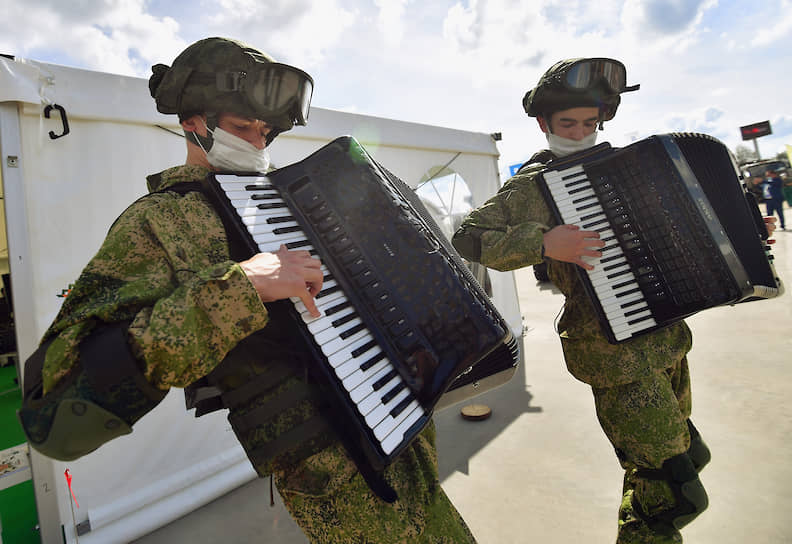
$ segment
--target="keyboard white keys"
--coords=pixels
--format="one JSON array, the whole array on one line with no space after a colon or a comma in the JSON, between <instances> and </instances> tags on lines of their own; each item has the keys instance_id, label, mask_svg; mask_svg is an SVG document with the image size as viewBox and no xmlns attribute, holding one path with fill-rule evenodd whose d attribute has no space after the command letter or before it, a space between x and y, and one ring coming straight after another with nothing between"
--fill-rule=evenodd
<instances>
[{"instance_id":1,"label":"keyboard white keys","mask_svg":"<svg viewBox=\"0 0 792 544\"><path fill-rule=\"evenodd\" d=\"M652 327L656 325L651 312L640 291L638 281L621 249L616 242L615 234L608 224L607 216L596 198L595 192L591 189L582 166L578 165L562 171L546 171L543 176L564 223L578 226L584 230L600 230L600 238L606 241L607 248L599 258L585 257L581 259L594 266L593 270L586 272L616 339L623 340L638 332Z\"/></svg>"},{"instance_id":2,"label":"keyboard white keys","mask_svg":"<svg viewBox=\"0 0 792 544\"><path fill-rule=\"evenodd\" d=\"M315 341L321 346L337 338L344 338L349 331L362 324L360 317L354 317L354 318L340 326L336 326L334 325L317 332L313 336Z\"/></svg>"},{"instance_id":3,"label":"keyboard white keys","mask_svg":"<svg viewBox=\"0 0 792 544\"><path fill-rule=\"evenodd\" d=\"M410 394L409 390L399 377L393 380L384 386L381 391L377 391L379 398L374 409L366 415L366 421L370 428L375 428L388 416L390 411ZM395 391L392 397L386 397L390 394Z\"/></svg>"},{"instance_id":4,"label":"keyboard white keys","mask_svg":"<svg viewBox=\"0 0 792 544\"><path fill-rule=\"evenodd\" d=\"M260 235L265 233L278 235L280 231L288 232L290 229L293 230L300 228L296 221L283 221L279 222L266 222L251 226L248 231L255 235Z\"/></svg>"},{"instance_id":5,"label":"keyboard white keys","mask_svg":"<svg viewBox=\"0 0 792 544\"><path fill-rule=\"evenodd\" d=\"M381 417L372 422L370 415L371 413L378 414L375 410L379 410L383 408L382 397L384 393L403 382L397 373L387 380L384 385L380 385L375 390L374 385L391 375L396 371L392 369L371 385L371 392L357 404L362 415L366 416L366 420L370 427L374 426L382 419Z\"/></svg>"},{"instance_id":6,"label":"keyboard white keys","mask_svg":"<svg viewBox=\"0 0 792 544\"><path fill-rule=\"evenodd\" d=\"M292 296L292 303L344 389L387 456L403 442L406 431L426 413L390 361L385 355L335 280L330 276L326 266L321 265L326 278L315 302L322 315L316 318L311 316L301 299ZM261 252L275 252L283 244L289 244L296 249L314 250L277 191L268 184L266 177L244 177L217 175L217 179ZM377 383L387 376L387 383Z\"/></svg>"},{"instance_id":7,"label":"keyboard white keys","mask_svg":"<svg viewBox=\"0 0 792 544\"><path fill-rule=\"evenodd\" d=\"M386 358L382 357L375 363L365 371L360 368L360 364L353 360L344 364L351 364L354 366L348 374L343 370L339 368L339 374L345 374L343 381L345 389L350 391L358 387L366 378L369 373L378 371L382 368L389 367L389 362ZM378 347L369 355L363 355L362 360L374 359L382 354Z\"/></svg>"},{"instance_id":8,"label":"keyboard white keys","mask_svg":"<svg viewBox=\"0 0 792 544\"><path fill-rule=\"evenodd\" d=\"M372 396L375 392L373 384L394 370L392 367L387 366L372 373L356 387L350 392L350 397L357 406L362 415L366 415L372 407L371 402L376 395ZM361 406L361 404L366 398L370 398L369 402Z\"/></svg>"},{"instance_id":9,"label":"keyboard white keys","mask_svg":"<svg viewBox=\"0 0 792 544\"><path fill-rule=\"evenodd\" d=\"M303 232L299 231L300 232L290 232L282 234L267 233L265 234L257 234L253 235L253 238L260 248L263 247L273 247L277 243L279 248L279 244L287 244L298 241L307 242L307 238Z\"/></svg>"},{"instance_id":10,"label":"keyboard white keys","mask_svg":"<svg viewBox=\"0 0 792 544\"><path fill-rule=\"evenodd\" d=\"M287 249L313 251L314 248L306 238L292 238L286 239L276 238L275 240L268 242L263 241L258 243L259 250L262 252L276 252L280 249L281 245L287 245Z\"/></svg>"},{"instance_id":11,"label":"keyboard white keys","mask_svg":"<svg viewBox=\"0 0 792 544\"><path fill-rule=\"evenodd\" d=\"M348 344L363 338L367 338L371 336L368 332L362 330L347 338L343 338L337 337L319 346L323 354L328 358L333 357L336 362L339 358L352 357L351 352L352 350L347 348ZM337 367L339 363L337 362L331 366Z\"/></svg>"},{"instance_id":12,"label":"keyboard white keys","mask_svg":"<svg viewBox=\"0 0 792 544\"><path fill-rule=\"evenodd\" d=\"M324 353L328 359L328 361L332 367L336 368L345 362L358 358L355 352L362 346L374 340L374 337L367 331L356 335L345 342L338 342L335 346L331 343L326 345Z\"/></svg>"},{"instance_id":13,"label":"keyboard white keys","mask_svg":"<svg viewBox=\"0 0 792 544\"><path fill-rule=\"evenodd\" d=\"M400 422L395 419L391 422L386 419L375 429L375 433L378 437L385 436L381 440L381 447L386 454L389 454L397 448L404 440L405 433L423 416L424 412L422 408L415 399L413 400L402 413L403 417ZM395 426L391 427L392 422Z\"/></svg>"},{"instance_id":14,"label":"keyboard white keys","mask_svg":"<svg viewBox=\"0 0 792 544\"><path fill-rule=\"evenodd\" d=\"M316 307L322 314L336 305L348 302L342 291L339 290L328 294L324 297L315 300ZM294 297L293 300L296 308L304 322L308 323L320 318L315 318L311 316L301 299Z\"/></svg>"}]
</instances>

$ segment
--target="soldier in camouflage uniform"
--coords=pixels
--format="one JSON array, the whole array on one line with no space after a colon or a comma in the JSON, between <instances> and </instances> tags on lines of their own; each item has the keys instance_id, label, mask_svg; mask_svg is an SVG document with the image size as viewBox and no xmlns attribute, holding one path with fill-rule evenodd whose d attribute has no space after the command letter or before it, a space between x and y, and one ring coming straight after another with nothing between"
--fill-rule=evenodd
<instances>
[{"instance_id":1,"label":"soldier in camouflage uniform","mask_svg":"<svg viewBox=\"0 0 792 544\"><path fill-rule=\"evenodd\" d=\"M308 75L235 41L211 37L189 46L170 66L154 65L149 87L160 112L178 114L187 139L187 163L148 177L149 194L131 205L116 221L99 251L83 271L38 350L26 365L25 402L19 414L32 445L55 458L77 458L107 441L111 421L124 434L173 387L186 387L201 379L222 391L224 406L230 408L231 425L260 476L271 474L286 506L312 543L472 543L476 541L439 484L434 429L431 424L387 469L383 477L399 496L392 504L381 499L372 492L321 415L322 399L304 371L303 351L262 303L297 296L314 316L319 315L313 298L322 286L320 262L306 251L263 252L243 261L232 261L223 223L202 192L180 190L188 183L203 179L211 170L260 171L267 169L266 145L280 132L306 122L313 83ZM98 352L102 362L130 359L132 368L121 382L90 370L93 352ZM98 439L87 437L86 413L107 419ZM243 72L248 87L237 85Z\"/></svg>"},{"instance_id":2,"label":"soldier in camouflage uniform","mask_svg":"<svg viewBox=\"0 0 792 544\"><path fill-rule=\"evenodd\" d=\"M525 112L536 118L549 143L549 150L540 151L490 199L466 218L452 240L462 256L498 270L512 270L546 261L550 279L566 297L563 313L557 325L569 373L592 387L598 419L625 470L623 499L619 513L618 544L683 542L679 530L707 506L707 497L696 473L709 461L709 452L689 419L692 408L687 358L693 338L684 321L620 344L610 344L603 333L593 307L576 272L577 265L589 270L604 244L597 232L581 230L575 225L557 225L534 179L548 161L594 146L598 126L614 117L622 92L636 90L639 86L627 87L625 66L611 59L570 59L556 63L524 97Z\"/></svg>"}]
</instances>

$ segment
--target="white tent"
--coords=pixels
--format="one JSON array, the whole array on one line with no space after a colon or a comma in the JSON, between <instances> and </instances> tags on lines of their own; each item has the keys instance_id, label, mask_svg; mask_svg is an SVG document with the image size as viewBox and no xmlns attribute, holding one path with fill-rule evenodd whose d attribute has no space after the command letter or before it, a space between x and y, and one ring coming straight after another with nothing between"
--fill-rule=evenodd
<instances>
[{"instance_id":1,"label":"white tent","mask_svg":"<svg viewBox=\"0 0 792 544\"><path fill-rule=\"evenodd\" d=\"M145 192L145 175L183 162L186 148L175 117L157 114L144 79L94 72L20 59L0 58L0 156L7 231L8 261L0 266L11 273L19 358L22 362L31 354L60 307L62 294L97 250L112 222L127 205ZM165 524L256 476L221 411L197 420L184 409L183 391L173 390L158 407L136 424L133 433L105 444L97 451L71 463L55 462L31 450L31 466L43 542L113 543L130 541ZM470 205L479 205L499 188L498 151L491 135L314 108L307 125L281 135L270 149L275 167L298 161L339 135L351 134L382 164L412 187L424 182L423 195L440 194L439 200L426 199L448 231ZM491 271L488 278L494 301L519 339L523 331L513 275ZM73 505L64 475L69 469L79 508ZM59 107L64 109L70 132L58 138L65 130Z\"/></svg>"}]
</instances>

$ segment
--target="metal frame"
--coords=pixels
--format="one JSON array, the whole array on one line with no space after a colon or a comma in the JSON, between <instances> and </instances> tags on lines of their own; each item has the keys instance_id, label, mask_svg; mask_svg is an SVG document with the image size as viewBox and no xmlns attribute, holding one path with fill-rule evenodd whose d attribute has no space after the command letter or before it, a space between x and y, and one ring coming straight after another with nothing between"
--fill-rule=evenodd
<instances>
[{"instance_id":1,"label":"metal frame","mask_svg":"<svg viewBox=\"0 0 792 544\"><path fill-rule=\"evenodd\" d=\"M26 192L24 184L19 103L13 102L0 103L0 156L8 243L10 272L12 279L12 297L15 307L14 315L18 350L17 371L21 379L23 375L23 361L34 351L38 341L32 312L25 310L33 307L30 262L30 234L26 218L27 211ZM30 455L30 466L34 485L41 540L43 544L55 544L63 541L57 497L57 490L53 461L31 450Z\"/></svg>"}]
</instances>

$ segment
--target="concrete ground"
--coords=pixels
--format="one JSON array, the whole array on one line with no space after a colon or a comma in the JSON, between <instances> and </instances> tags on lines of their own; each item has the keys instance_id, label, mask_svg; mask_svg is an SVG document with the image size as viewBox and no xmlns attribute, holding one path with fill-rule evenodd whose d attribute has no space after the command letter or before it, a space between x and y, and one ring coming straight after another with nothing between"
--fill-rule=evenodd
<instances>
[{"instance_id":1,"label":"concrete ground","mask_svg":"<svg viewBox=\"0 0 792 544\"><path fill-rule=\"evenodd\" d=\"M478 423L461 419L458 405L436 415L441 478L445 489L481 544L539 543L544 544L614 543L622 472L611 447L596 421L590 389L567 374L552 323L564 300L558 292L536 282L530 269L517 272L521 306L527 331L525 338L526 364L509 384L476 400L493 408L492 418ZM714 455L701 477L710 497L709 509L682 532L689 544L784 544L792 542L792 413L790 397L792 386L792 297L789 293L779 298L701 312L687 321L694 333L694 347L690 357L693 391L693 419ZM269 507L269 480L256 480L136 542L140 544L187 542L194 544L271 542L301 544L308 542L279 502ZM776 269L792 291L792 226L789 231L777 233L774 251Z\"/></svg>"}]
</instances>

